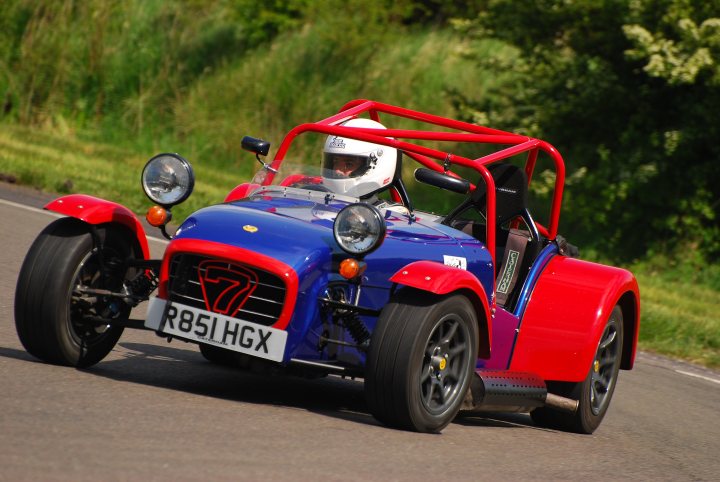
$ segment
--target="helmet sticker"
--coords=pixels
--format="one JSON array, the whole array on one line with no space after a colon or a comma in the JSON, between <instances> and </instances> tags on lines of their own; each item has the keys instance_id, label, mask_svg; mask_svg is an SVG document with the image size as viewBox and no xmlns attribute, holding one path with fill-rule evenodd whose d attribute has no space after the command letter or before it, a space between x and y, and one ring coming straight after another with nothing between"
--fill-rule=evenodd
<instances>
[{"instance_id":1,"label":"helmet sticker","mask_svg":"<svg viewBox=\"0 0 720 482\"><path fill-rule=\"evenodd\" d=\"M333 148L344 149L346 146L342 137L334 136L330 143L328 147Z\"/></svg>"}]
</instances>

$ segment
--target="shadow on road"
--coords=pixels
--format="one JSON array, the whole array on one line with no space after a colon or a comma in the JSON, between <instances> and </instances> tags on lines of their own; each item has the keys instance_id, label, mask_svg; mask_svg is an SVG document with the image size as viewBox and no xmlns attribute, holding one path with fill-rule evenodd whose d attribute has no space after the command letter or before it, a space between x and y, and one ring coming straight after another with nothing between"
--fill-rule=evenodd
<instances>
[{"instance_id":1,"label":"shadow on road","mask_svg":"<svg viewBox=\"0 0 720 482\"><path fill-rule=\"evenodd\" d=\"M189 349L149 344L120 342L122 358L102 362L88 370L89 373L117 380L148 385L222 399L246 403L291 407L362 424L379 425L372 416L368 414L364 399L362 382L331 376L325 378L313 379L270 373L260 373L217 365L206 361L193 345L188 345Z\"/></svg>"},{"instance_id":2,"label":"shadow on road","mask_svg":"<svg viewBox=\"0 0 720 482\"><path fill-rule=\"evenodd\" d=\"M362 381L330 376L324 378L312 379L282 374L260 373L217 365L209 362L191 345L187 345L189 349L142 343L120 342L108 359L88 369L81 369L86 373L110 379L162 388L237 402L297 408L330 417L367 425L380 425L368 412L364 398ZM533 427L528 414L491 414L461 413L454 422L464 426L523 428ZM42 363L24 351L0 346L0 356L35 363Z\"/></svg>"},{"instance_id":3,"label":"shadow on road","mask_svg":"<svg viewBox=\"0 0 720 482\"><path fill-rule=\"evenodd\" d=\"M6 347L0 347L0 357L8 358L30 362L43 363L33 357L25 351Z\"/></svg>"}]
</instances>

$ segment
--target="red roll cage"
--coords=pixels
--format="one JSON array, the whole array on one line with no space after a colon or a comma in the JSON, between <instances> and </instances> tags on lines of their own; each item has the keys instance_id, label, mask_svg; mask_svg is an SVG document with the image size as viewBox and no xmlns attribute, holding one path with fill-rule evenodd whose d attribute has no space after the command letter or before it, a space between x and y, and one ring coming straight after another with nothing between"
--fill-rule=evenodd
<instances>
[{"instance_id":1,"label":"red roll cage","mask_svg":"<svg viewBox=\"0 0 720 482\"><path fill-rule=\"evenodd\" d=\"M557 235L565 172L564 162L559 152L550 144L542 140L399 107L370 100L359 99L348 102L337 114L317 122L302 124L292 129L283 140L270 166L275 170L279 169L292 142L300 133L311 132L353 138L372 143L394 147L427 168L457 177L458 175L444 167L450 165L459 165L474 169L485 181L487 193L487 219L495 219L496 202L494 181L486 166L499 161L527 152L525 167L529 185L531 181L539 152L543 151L549 154L554 163L556 172L555 187L551 206L550 217L547 228L536 221L538 231L552 241ZM414 120L449 129L457 132L398 129L377 129L344 127L339 124L366 112L373 120L380 121L380 113ZM508 146L490 154L473 159L415 144L402 139L454 142L470 142L502 146ZM486 246L495 264L495 223L487 222L486 227ZM275 172L269 171L262 185L271 184ZM472 192L477 186L471 185Z\"/></svg>"}]
</instances>

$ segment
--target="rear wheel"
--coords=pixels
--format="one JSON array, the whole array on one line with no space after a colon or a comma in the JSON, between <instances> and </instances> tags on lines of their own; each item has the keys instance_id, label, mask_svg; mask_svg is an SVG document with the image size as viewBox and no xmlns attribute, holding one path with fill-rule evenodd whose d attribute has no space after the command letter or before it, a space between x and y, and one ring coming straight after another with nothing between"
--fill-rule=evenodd
<instances>
[{"instance_id":1,"label":"rear wheel","mask_svg":"<svg viewBox=\"0 0 720 482\"><path fill-rule=\"evenodd\" d=\"M383 310L372 337L367 363L365 382L365 394L370 411L379 421L394 427L422 432L439 432L453 420L459 410L469 386L476 362L478 335L477 319L473 306L465 296L457 295L438 297L414 289L404 289Z\"/></svg>"},{"instance_id":2,"label":"rear wheel","mask_svg":"<svg viewBox=\"0 0 720 482\"><path fill-rule=\"evenodd\" d=\"M98 289L122 293L126 276L126 260L133 255L132 242L127 233L119 228L111 226L97 228L97 247L87 223L71 218L62 218L49 225L36 239L25 258L18 280L15 299L15 315L16 327L20 340L27 351L39 359L54 364L83 367L92 365L103 359L113 348L123 331L121 327L89 320L128 318L131 308L119 298L85 293L85 289Z\"/></svg>"},{"instance_id":3,"label":"rear wheel","mask_svg":"<svg viewBox=\"0 0 720 482\"><path fill-rule=\"evenodd\" d=\"M595 356L585 380L579 383L548 383L549 391L578 401L578 408L575 414L560 413L547 408L535 409L531 414L533 421L540 426L565 430L586 434L592 434L601 423L609 406L615 388L621 362L623 342L623 319L622 312L619 306L615 306L610 315L600 339Z\"/></svg>"}]
</instances>

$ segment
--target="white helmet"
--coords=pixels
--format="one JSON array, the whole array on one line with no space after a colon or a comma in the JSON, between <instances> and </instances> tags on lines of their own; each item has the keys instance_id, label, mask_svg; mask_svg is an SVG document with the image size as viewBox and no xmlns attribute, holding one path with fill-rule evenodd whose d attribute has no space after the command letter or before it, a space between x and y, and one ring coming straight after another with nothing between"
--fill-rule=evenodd
<instances>
[{"instance_id":1,"label":"white helmet","mask_svg":"<svg viewBox=\"0 0 720 482\"><path fill-rule=\"evenodd\" d=\"M343 194L356 197L362 197L373 193L388 185L392 182L395 175L397 160L397 149L354 139L330 135L325 142L323 156L323 161L321 173L324 185L337 194ZM379 129L386 129L383 125L376 121L364 118L354 118L341 125L348 127L353 127Z\"/></svg>"}]
</instances>

